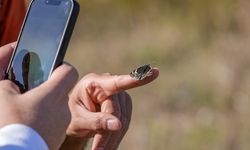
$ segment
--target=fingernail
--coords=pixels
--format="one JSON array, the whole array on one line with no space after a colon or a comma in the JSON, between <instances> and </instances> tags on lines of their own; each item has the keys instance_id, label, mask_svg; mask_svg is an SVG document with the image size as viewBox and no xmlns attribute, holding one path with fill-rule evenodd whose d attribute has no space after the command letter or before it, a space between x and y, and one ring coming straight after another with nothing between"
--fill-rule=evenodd
<instances>
[{"instance_id":1,"label":"fingernail","mask_svg":"<svg viewBox=\"0 0 250 150\"><path fill-rule=\"evenodd\" d=\"M96 150L104 150L104 148L103 147L100 147L96 148Z\"/></svg>"},{"instance_id":2,"label":"fingernail","mask_svg":"<svg viewBox=\"0 0 250 150\"><path fill-rule=\"evenodd\" d=\"M120 125L118 121L113 119L108 119L107 122L107 128L110 130L116 130L120 128Z\"/></svg>"}]
</instances>

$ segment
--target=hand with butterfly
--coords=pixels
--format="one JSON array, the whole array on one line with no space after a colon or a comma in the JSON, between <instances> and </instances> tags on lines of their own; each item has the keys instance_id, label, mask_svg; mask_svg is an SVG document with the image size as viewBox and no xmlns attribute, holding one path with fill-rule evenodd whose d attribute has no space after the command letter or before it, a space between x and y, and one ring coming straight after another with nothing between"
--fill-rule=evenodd
<instances>
[{"instance_id":1,"label":"hand with butterfly","mask_svg":"<svg viewBox=\"0 0 250 150\"><path fill-rule=\"evenodd\" d=\"M126 90L134 88L145 85L153 81L157 78L159 74L159 70L157 68L145 69L141 66L136 70L132 71L137 73L137 76L143 76L144 74L148 74L143 79L136 78L131 75L112 75L107 73L105 74L89 74L82 78L82 79L75 87L72 92L70 96L69 106L71 111L72 119L67 131L67 135L68 135L61 148L61 150L65 150L69 149L74 150L82 150L87 137L95 137L92 146L92 150L113 150L117 149L120 143L128 129L131 117L132 109L132 104L130 96L124 91Z\"/></svg>"}]
</instances>

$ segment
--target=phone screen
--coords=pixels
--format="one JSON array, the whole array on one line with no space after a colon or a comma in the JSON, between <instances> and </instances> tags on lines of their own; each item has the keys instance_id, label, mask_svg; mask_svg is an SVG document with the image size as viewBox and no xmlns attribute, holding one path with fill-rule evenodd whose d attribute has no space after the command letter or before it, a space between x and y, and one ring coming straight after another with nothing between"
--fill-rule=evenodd
<instances>
[{"instance_id":1,"label":"phone screen","mask_svg":"<svg viewBox=\"0 0 250 150\"><path fill-rule=\"evenodd\" d=\"M16 49L8 74L10 79L16 83L20 87L21 91L26 91L33 88L38 86L42 83L48 79L52 71L55 61L55 59L58 53L64 34L68 21L73 5L71 0L34 0L31 5L24 24Z\"/></svg>"}]
</instances>

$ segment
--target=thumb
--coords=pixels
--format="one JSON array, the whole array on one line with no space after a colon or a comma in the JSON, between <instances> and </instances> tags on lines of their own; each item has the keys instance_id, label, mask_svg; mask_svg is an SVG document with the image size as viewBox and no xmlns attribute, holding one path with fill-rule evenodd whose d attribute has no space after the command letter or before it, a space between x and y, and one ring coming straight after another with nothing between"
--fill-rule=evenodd
<instances>
[{"instance_id":1,"label":"thumb","mask_svg":"<svg viewBox=\"0 0 250 150\"><path fill-rule=\"evenodd\" d=\"M30 92L35 93L41 96L47 97L48 95L50 98L51 99L57 99L66 95L68 95L68 94L75 84L78 79L78 74L76 69L72 66L68 64L64 63L64 64L58 67L53 73L49 80L44 83L38 87L30 91Z\"/></svg>"},{"instance_id":2,"label":"thumb","mask_svg":"<svg viewBox=\"0 0 250 150\"><path fill-rule=\"evenodd\" d=\"M76 125L75 128L80 130L77 131L83 132L87 130L93 131L97 132L101 130L115 131L120 130L122 126L120 120L116 117L110 114L101 112L95 113L91 112L87 112L90 114L85 115L78 119L76 123L74 124Z\"/></svg>"}]
</instances>

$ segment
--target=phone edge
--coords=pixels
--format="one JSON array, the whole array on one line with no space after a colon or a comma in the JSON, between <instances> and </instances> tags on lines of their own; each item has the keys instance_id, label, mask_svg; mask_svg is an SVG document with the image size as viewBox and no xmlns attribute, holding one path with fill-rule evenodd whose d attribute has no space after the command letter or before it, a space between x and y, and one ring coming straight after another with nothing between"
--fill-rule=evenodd
<instances>
[{"instance_id":1,"label":"phone edge","mask_svg":"<svg viewBox=\"0 0 250 150\"><path fill-rule=\"evenodd\" d=\"M49 76L50 77L55 69L61 65L63 64L63 62L68 46L70 41L76 24L80 9L80 6L78 2L74 0L72 0L73 4L73 7L72 12L67 25L59 50L54 63L52 68L51 69Z\"/></svg>"}]
</instances>

